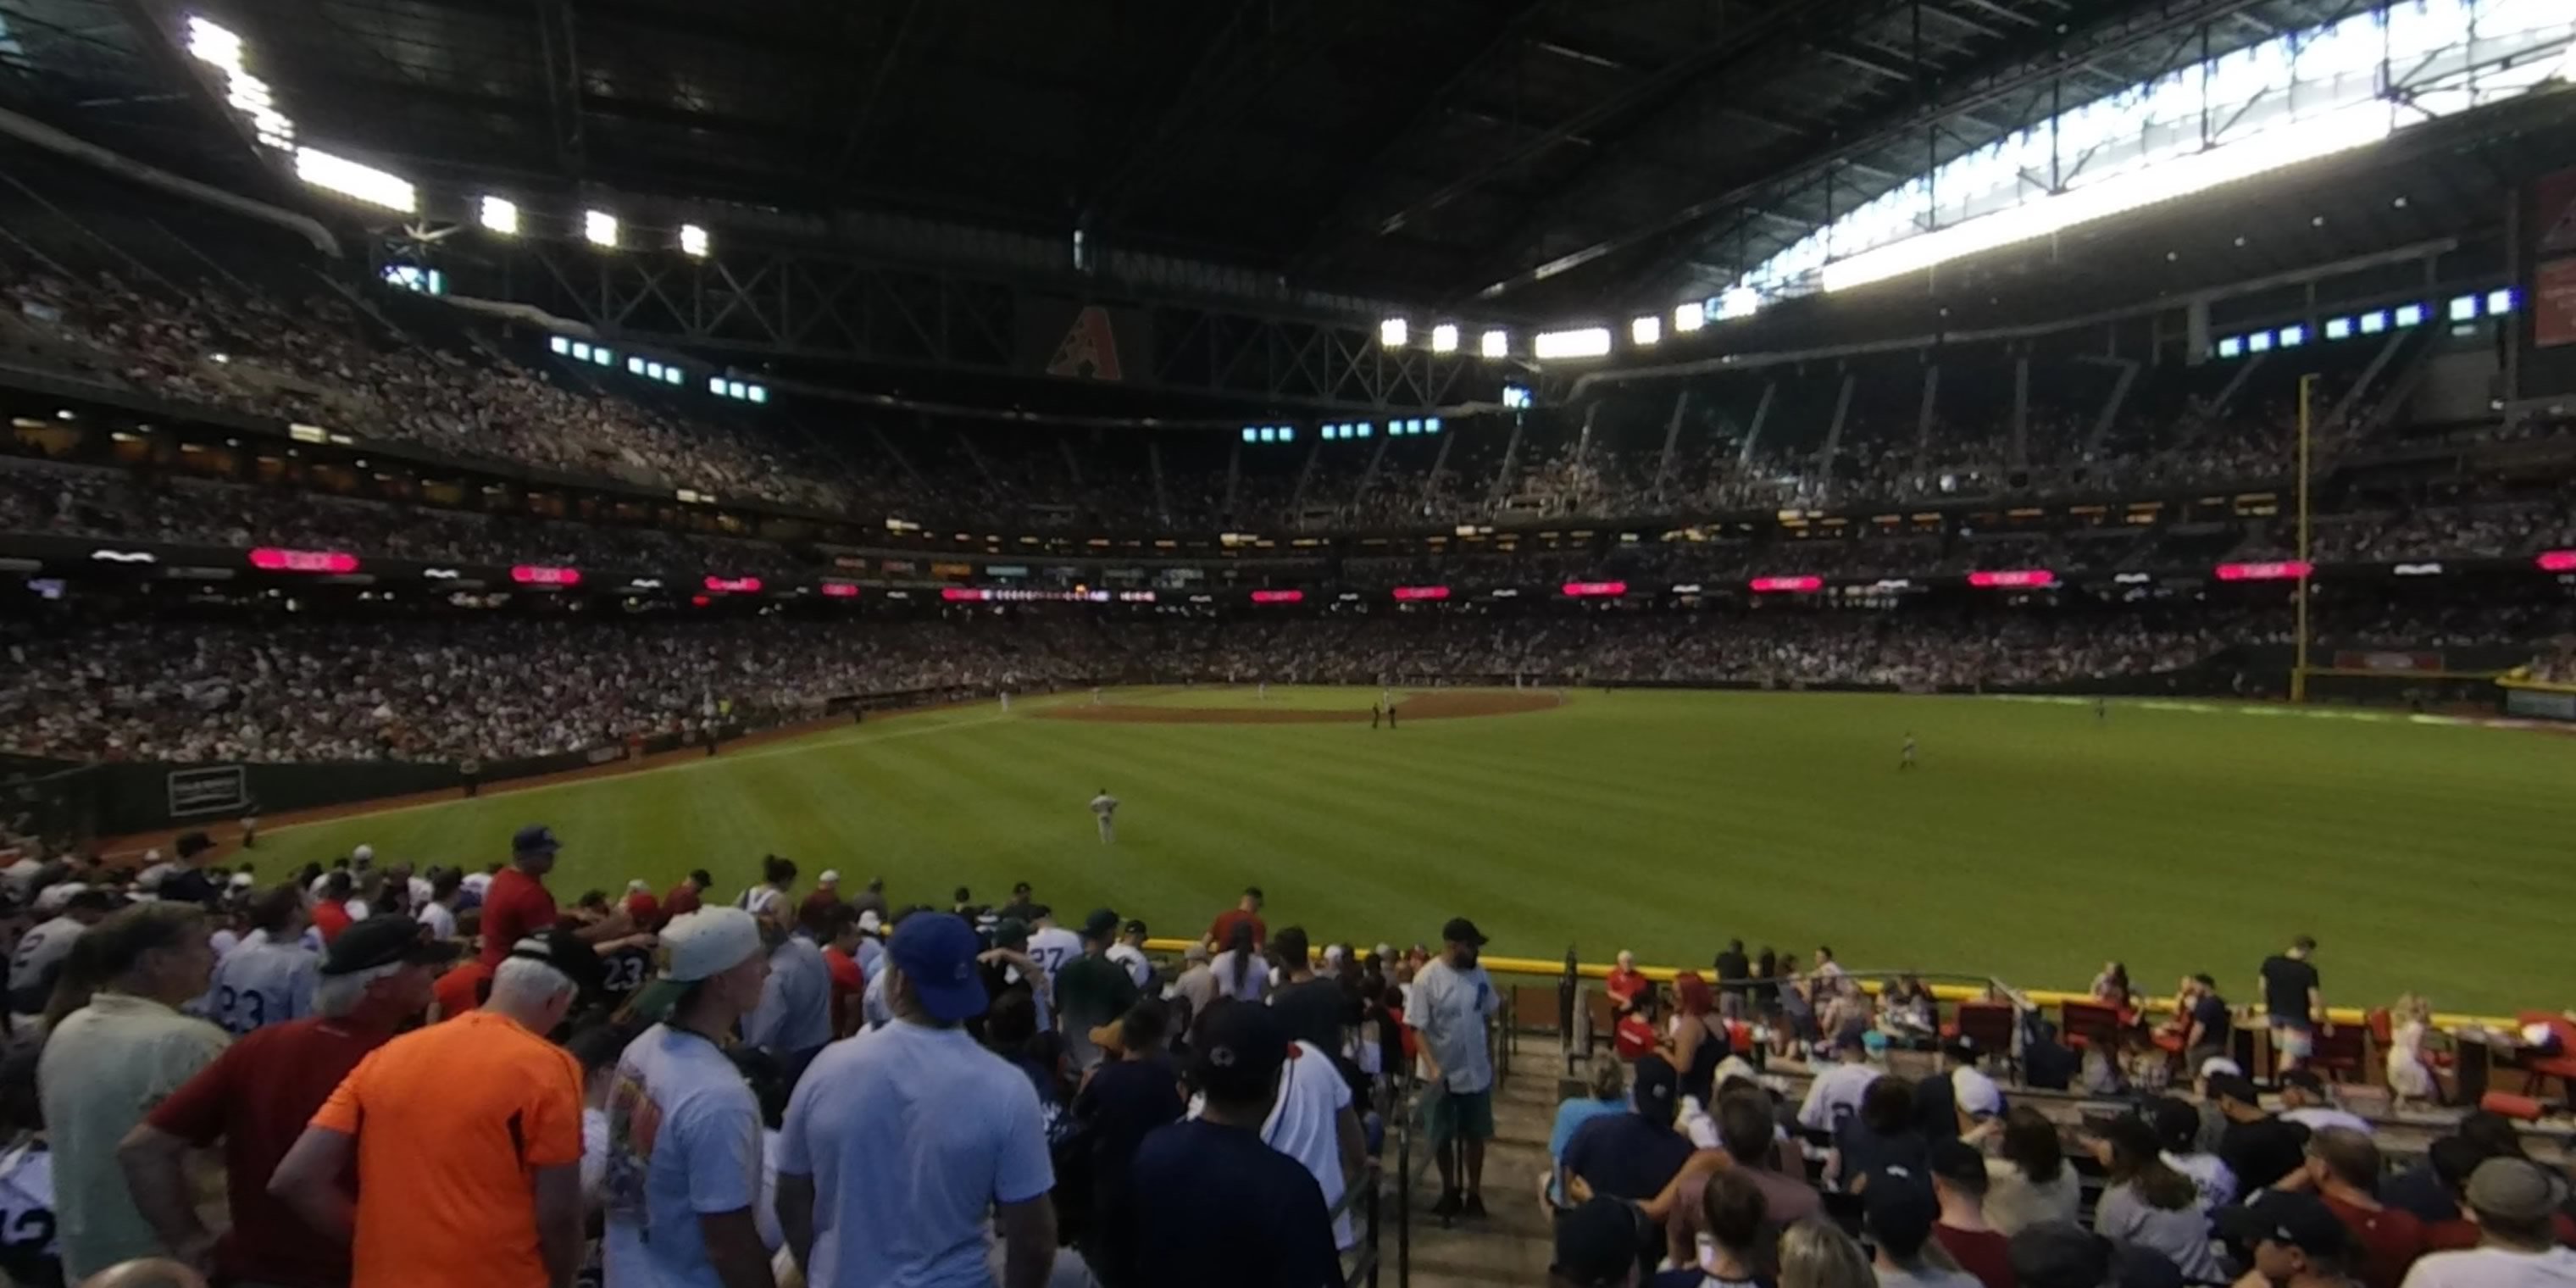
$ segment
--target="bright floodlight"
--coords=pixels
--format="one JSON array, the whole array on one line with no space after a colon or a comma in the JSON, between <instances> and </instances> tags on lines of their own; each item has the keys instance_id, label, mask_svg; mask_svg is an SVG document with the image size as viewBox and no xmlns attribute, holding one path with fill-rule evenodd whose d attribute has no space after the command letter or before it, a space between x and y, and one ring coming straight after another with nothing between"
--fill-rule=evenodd
<instances>
[{"instance_id":1,"label":"bright floodlight","mask_svg":"<svg viewBox=\"0 0 2576 1288\"><path fill-rule=\"evenodd\" d=\"M612 214L598 210L587 210L584 216L584 236L589 242L603 247L614 248L619 244L619 221Z\"/></svg>"},{"instance_id":2,"label":"bright floodlight","mask_svg":"<svg viewBox=\"0 0 2576 1288\"><path fill-rule=\"evenodd\" d=\"M1480 351L1482 356L1488 359L1500 359L1508 356L1508 334L1501 329L1487 331L1482 334Z\"/></svg>"},{"instance_id":3,"label":"bright floodlight","mask_svg":"<svg viewBox=\"0 0 2576 1288\"><path fill-rule=\"evenodd\" d=\"M1407 343L1409 332L1408 322L1402 318L1389 318L1381 321L1380 332L1381 345L1390 348L1401 348Z\"/></svg>"},{"instance_id":4,"label":"bright floodlight","mask_svg":"<svg viewBox=\"0 0 2576 1288\"><path fill-rule=\"evenodd\" d=\"M1538 333L1534 340L1534 354L1542 360L1606 356L1613 346L1611 334L1607 327L1591 327Z\"/></svg>"},{"instance_id":5,"label":"bright floodlight","mask_svg":"<svg viewBox=\"0 0 2576 1288\"><path fill-rule=\"evenodd\" d=\"M1738 286L1728 290L1719 297L1716 315L1717 320L1727 321L1751 316L1761 308L1761 297L1753 288Z\"/></svg>"},{"instance_id":6,"label":"bright floodlight","mask_svg":"<svg viewBox=\"0 0 2576 1288\"><path fill-rule=\"evenodd\" d=\"M693 224L683 224L679 231L679 245L684 254L697 258L704 258L708 253L708 234L703 227Z\"/></svg>"},{"instance_id":7,"label":"bright floodlight","mask_svg":"<svg viewBox=\"0 0 2576 1288\"><path fill-rule=\"evenodd\" d=\"M1823 266L1822 279L1825 291L1843 291L1911 273L1946 262L2097 221L2385 139L2395 128L2389 102L2373 99L2307 120L2275 127L2238 142L2194 153L1881 246Z\"/></svg>"},{"instance_id":8,"label":"bright floodlight","mask_svg":"<svg viewBox=\"0 0 2576 1288\"><path fill-rule=\"evenodd\" d=\"M1439 324L1434 327L1431 334L1431 349L1436 354L1447 354L1456 351L1459 345L1460 335L1459 328L1453 324Z\"/></svg>"},{"instance_id":9,"label":"bright floodlight","mask_svg":"<svg viewBox=\"0 0 2576 1288\"><path fill-rule=\"evenodd\" d=\"M188 52L194 57L224 70L237 72L242 69L242 43L239 36L219 24L199 15L192 15L187 19L188 39Z\"/></svg>"},{"instance_id":10,"label":"bright floodlight","mask_svg":"<svg viewBox=\"0 0 2576 1288\"><path fill-rule=\"evenodd\" d=\"M2514 293L2511 288L2501 288L2489 292L2486 298L2486 311L2491 315L2499 315L2512 312L2515 304Z\"/></svg>"},{"instance_id":11,"label":"bright floodlight","mask_svg":"<svg viewBox=\"0 0 2576 1288\"><path fill-rule=\"evenodd\" d=\"M495 195L485 195L480 198L478 210L478 222L487 230L504 235L516 235L520 230L519 211L513 202Z\"/></svg>"},{"instance_id":12,"label":"bright floodlight","mask_svg":"<svg viewBox=\"0 0 2576 1288\"><path fill-rule=\"evenodd\" d=\"M417 208L417 195L412 183L387 172L307 146L299 146L295 154L295 169L299 178L315 186L360 201L403 213L414 213Z\"/></svg>"},{"instance_id":13,"label":"bright floodlight","mask_svg":"<svg viewBox=\"0 0 2576 1288\"><path fill-rule=\"evenodd\" d=\"M1662 337L1662 319L1655 315L1646 315L1632 319L1631 330L1632 342L1640 347L1656 345Z\"/></svg>"},{"instance_id":14,"label":"bright floodlight","mask_svg":"<svg viewBox=\"0 0 2576 1288\"><path fill-rule=\"evenodd\" d=\"M1673 328L1676 333L1691 333L1702 329L1707 321L1705 303L1698 301L1690 301L1676 306L1673 312Z\"/></svg>"}]
</instances>

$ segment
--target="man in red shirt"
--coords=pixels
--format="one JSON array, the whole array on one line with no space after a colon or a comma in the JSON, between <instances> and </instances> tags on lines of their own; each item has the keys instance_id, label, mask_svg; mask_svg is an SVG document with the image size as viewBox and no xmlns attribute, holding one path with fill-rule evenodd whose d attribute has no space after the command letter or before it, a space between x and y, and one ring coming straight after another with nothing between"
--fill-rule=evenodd
<instances>
[{"instance_id":1,"label":"man in red shirt","mask_svg":"<svg viewBox=\"0 0 2576 1288\"><path fill-rule=\"evenodd\" d=\"M560 843L546 825L530 825L519 830L513 840L513 864L494 876L486 892L483 907L480 961L495 970L521 940L540 935L555 925L559 917L558 906L542 880L553 867ZM631 921L622 911L601 918L575 930L575 938L586 944L622 937L632 931Z\"/></svg>"},{"instance_id":2,"label":"man in red shirt","mask_svg":"<svg viewBox=\"0 0 2576 1288\"><path fill-rule=\"evenodd\" d=\"M667 894L662 901L661 912L665 924L671 919L700 909L702 891L712 886L713 880L707 871L701 869L694 871Z\"/></svg>"},{"instance_id":3,"label":"man in red shirt","mask_svg":"<svg viewBox=\"0 0 2576 1288\"><path fill-rule=\"evenodd\" d=\"M1633 953L1622 949L1617 955L1615 965L1605 979L1605 991L1617 1003L1625 1003L1651 987L1650 981L1636 969Z\"/></svg>"},{"instance_id":4,"label":"man in red shirt","mask_svg":"<svg viewBox=\"0 0 2576 1288\"><path fill-rule=\"evenodd\" d=\"M329 947L352 925L353 919L347 907L352 890L352 878L347 870L336 870L325 876L321 895L312 909L311 920L324 946Z\"/></svg>"},{"instance_id":5,"label":"man in red shirt","mask_svg":"<svg viewBox=\"0 0 2576 1288\"><path fill-rule=\"evenodd\" d=\"M2381 1169L2379 1152L2367 1134L2347 1128L2329 1127L2317 1131L2309 1141L2305 1171L2308 1186L2348 1229L2359 1253L2352 1266L2364 1288L2398 1288L2425 1247L2422 1224L2414 1214L2380 1204L2375 1192Z\"/></svg>"},{"instance_id":6,"label":"man in red shirt","mask_svg":"<svg viewBox=\"0 0 2576 1288\"><path fill-rule=\"evenodd\" d=\"M856 953L863 936L858 912L847 905L838 905L816 923L825 927L829 936L823 955L831 973L833 1032L836 1037L848 1036L859 1029L863 1015L861 1003L865 985L864 973L857 960Z\"/></svg>"},{"instance_id":7,"label":"man in red shirt","mask_svg":"<svg viewBox=\"0 0 2576 1288\"><path fill-rule=\"evenodd\" d=\"M127 1135L117 1152L138 1206L167 1248L180 1259L202 1265L210 1251L221 1279L291 1288L330 1288L347 1283L352 1273L348 1246L320 1236L268 1193L268 1180L311 1117L348 1073L424 1009L437 968L457 955L456 946L428 938L418 921L387 915L359 923L333 941L315 997L319 1016L262 1027L240 1039L164 1101ZM200 1223L184 1173L188 1151L212 1147L220 1139L224 1148L232 1227L220 1238Z\"/></svg>"},{"instance_id":8,"label":"man in red shirt","mask_svg":"<svg viewBox=\"0 0 2576 1288\"><path fill-rule=\"evenodd\" d=\"M1212 923L1208 936L1208 941L1221 951L1230 944L1234 927L1239 923L1248 922L1252 928L1253 946L1257 952L1267 944L1266 926L1258 914L1263 904L1263 894L1259 887L1247 887L1236 908L1221 914Z\"/></svg>"},{"instance_id":9,"label":"man in red shirt","mask_svg":"<svg viewBox=\"0 0 2576 1288\"><path fill-rule=\"evenodd\" d=\"M819 914L842 904L842 900L837 889L840 875L836 870L825 870L818 879L816 886L803 901L802 912Z\"/></svg>"},{"instance_id":10,"label":"man in red shirt","mask_svg":"<svg viewBox=\"0 0 2576 1288\"><path fill-rule=\"evenodd\" d=\"M640 879L630 881L624 907L635 927L640 930L658 930L665 922L661 912L660 903L651 892L647 883Z\"/></svg>"}]
</instances>

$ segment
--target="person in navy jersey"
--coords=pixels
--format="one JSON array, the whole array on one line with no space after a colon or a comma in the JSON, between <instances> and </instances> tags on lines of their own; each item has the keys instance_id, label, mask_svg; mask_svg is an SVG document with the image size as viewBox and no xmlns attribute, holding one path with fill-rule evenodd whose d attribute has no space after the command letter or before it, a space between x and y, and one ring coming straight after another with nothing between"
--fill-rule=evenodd
<instances>
[{"instance_id":1,"label":"person in navy jersey","mask_svg":"<svg viewBox=\"0 0 2576 1288\"><path fill-rule=\"evenodd\" d=\"M1657 1055L1637 1060L1633 1074L1632 1113L1601 1116L1583 1124L1568 1143L1564 1158L1565 1171L1589 1187L1593 1195L1608 1195L1637 1202L1654 1199L1681 1170L1693 1151L1691 1143L1674 1125L1679 1096L1679 1076L1668 1061Z\"/></svg>"},{"instance_id":2,"label":"person in navy jersey","mask_svg":"<svg viewBox=\"0 0 2576 1288\"><path fill-rule=\"evenodd\" d=\"M1290 1041L1283 1025L1263 1005L1222 1001L1207 1011L1194 1036L1191 1081L1206 1098L1201 1117L1155 1128L1139 1145L1130 1174L1138 1200L1124 1216L1133 1224L1138 1285L1192 1288L1214 1283L1275 1288L1343 1288L1345 1281L1322 1188L1303 1164L1265 1144L1260 1132L1272 1109Z\"/></svg>"}]
</instances>

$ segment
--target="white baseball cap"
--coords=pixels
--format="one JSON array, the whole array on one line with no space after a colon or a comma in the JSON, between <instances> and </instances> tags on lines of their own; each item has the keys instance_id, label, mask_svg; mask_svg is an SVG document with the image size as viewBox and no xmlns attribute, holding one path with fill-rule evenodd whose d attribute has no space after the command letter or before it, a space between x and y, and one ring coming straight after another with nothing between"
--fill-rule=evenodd
<instances>
[{"instance_id":1,"label":"white baseball cap","mask_svg":"<svg viewBox=\"0 0 2576 1288\"><path fill-rule=\"evenodd\" d=\"M365 844L359 844L353 849L352 854L353 860L358 863L372 863L375 853L371 845Z\"/></svg>"},{"instance_id":2,"label":"white baseball cap","mask_svg":"<svg viewBox=\"0 0 2576 1288\"><path fill-rule=\"evenodd\" d=\"M250 871L235 872L229 879L228 884L232 887L238 889L248 889L256 886L256 878Z\"/></svg>"},{"instance_id":3,"label":"white baseball cap","mask_svg":"<svg viewBox=\"0 0 2576 1288\"><path fill-rule=\"evenodd\" d=\"M147 866L161 862L162 858L161 850L154 848L149 848L143 855L143 861Z\"/></svg>"},{"instance_id":4,"label":"white baseball cap","mask_svg":"<svg viewBox=\"0 0 2576 1288\"><path fill-rule=\"evenodd\" d=\"M860 912L857 923L861 931L869 933L878 932L882 927L882 918L873 908Z\"/></svg>"},{"instance_id":5,"label":"white baseball cap","mask_svg":"<svg viewBox=\"0 0 2576 1288\"><path fill-rule=\"evenodd\" d=\"M1972 1067L1962 1067L1952 1071L1950 1075L1954 1104L1960 1110L1974 1117L1990 1117L2003 1111L2003 1097L1998 1087L1987 1075Z\"/></svg>"},{"instance_id":6,"label":"white baseball cap","mask_svg":"<svg viewBox=\"0 0 2576 1288\"><path fill-rule=\"evenodd\" d=\"M829 885L839 882L840 874L835 870L826 870L819 875L818 884Z\"/></svg>"},{"instance_id":7,"label":"white baseball cap","mask_svg":"<svg viewBox=\"0 0 2576 1288\"><path fill-rule=\"evenodd\" d=\"M650 888L647 882L640 879L630 879L626 888L631 892L647 892Z\"/></svg>"},{"instance_id":8,"label":"white baseball cap","mask_svg":"<svg viewBox=\"0 0 2576 1288\"><path fill-rule=\"evenodd\" d=\"M659 943L665 955L659 979L678 983L696 983L742 963L762 950L758 920L746 910L731 907L705 908L676 917L660 932Z\"/></svg>"},{"instance_id":9,"label":"white baseball cap","mask_svg":"<svg viewBox=\"0 0 2576 1288\"><path fill-rule=\"evenodd\" d=\"M38 893L33 903L33 909L38 912L59 912L72 897L89 889L85 883L73 882L61 882L46 887Z\"/></svg>"},{"instance_id":10,"label":"white baseball cap","mask_svg":"<svg viewBox=\"0 0 2576 1288\"><path fill-rule=\"evenodd\" d=\"M2198 1072L2200 1077L2207 1078L2219 1075L2229 1075L2242 1076L2242 1070L2236 1062L2226 1057L2217 1056L2205 1059L2199 1067Z\"/></svg>"}]
</instances>

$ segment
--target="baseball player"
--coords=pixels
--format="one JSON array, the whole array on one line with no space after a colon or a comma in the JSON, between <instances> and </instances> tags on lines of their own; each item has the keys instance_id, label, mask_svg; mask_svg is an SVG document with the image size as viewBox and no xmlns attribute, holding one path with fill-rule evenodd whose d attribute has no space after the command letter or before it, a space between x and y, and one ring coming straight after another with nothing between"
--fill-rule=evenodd
<instances>
[{"instance_id":1,"label":"baseball player","mask_svg":"<svg viewBox=\"0 0 2576 1288\"><path fill-rule=\"evenodd\" d=\"M1120 803L1103 788L1089 801L1089 809L1095 815L1100 841L1105 844L1114 842L1114 814Z\"/></svg>"},{"instance_id":2,"label":"baseball player","mask_svg":"<svg viewBox=\"0 0 2576 1288\"><path fill-rule=\"evenodd\" d=\"M1901 748L1900 770L1911 770L1917 767L1917 741L1910 731L1904 736Z\"/></svg>"}]
</instances>

